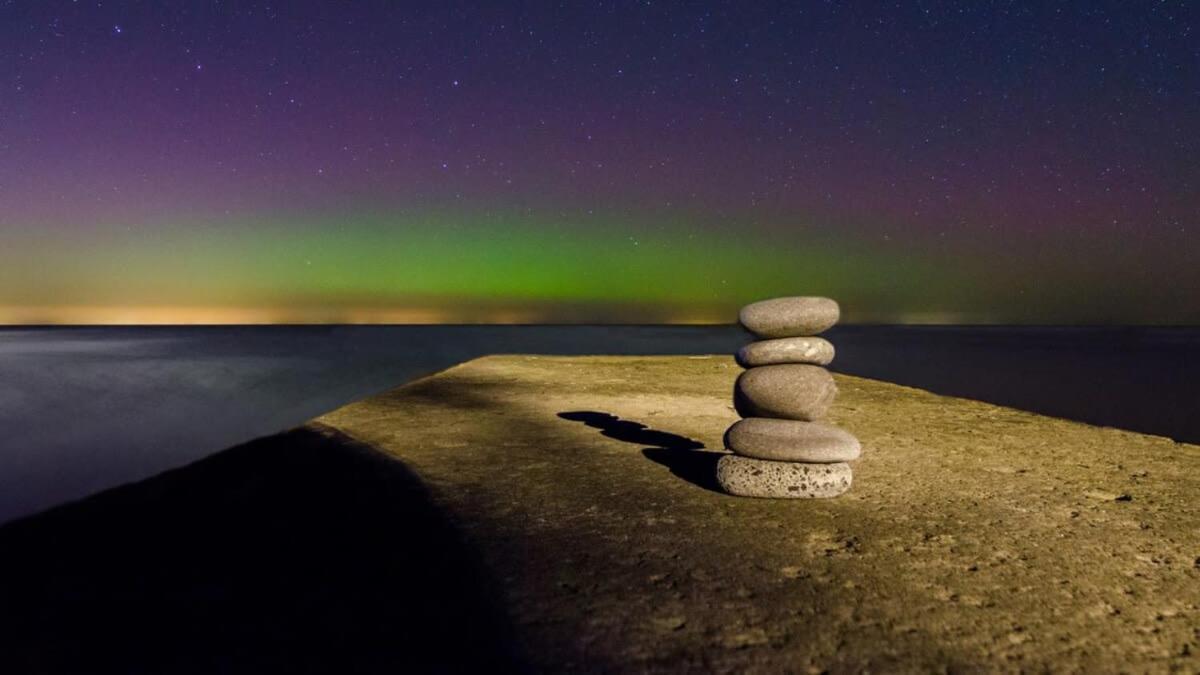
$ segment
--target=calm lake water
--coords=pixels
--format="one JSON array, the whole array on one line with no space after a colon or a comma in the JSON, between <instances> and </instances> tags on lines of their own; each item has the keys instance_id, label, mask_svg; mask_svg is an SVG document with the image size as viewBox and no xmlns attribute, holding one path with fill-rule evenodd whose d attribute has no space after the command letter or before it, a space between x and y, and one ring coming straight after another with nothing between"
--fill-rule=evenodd
<instances>
[{"instance_id":1,"label":"calm lake water","mask_svg":"<svg viewBox=\"0 0 1200 675\"><path fill-rule=\"evenodd\" d=\"M477 356L492 353L591 354L683 354L732 353L748 336L734 326L308 326L298 327L0 328L0 522L187 463L234 444L291 427L346 403ZM1083 421L1200 442L1200 328L1037 328L844 326L827 333L838 349L834 370Z\"/></svg>"}]
</instances>

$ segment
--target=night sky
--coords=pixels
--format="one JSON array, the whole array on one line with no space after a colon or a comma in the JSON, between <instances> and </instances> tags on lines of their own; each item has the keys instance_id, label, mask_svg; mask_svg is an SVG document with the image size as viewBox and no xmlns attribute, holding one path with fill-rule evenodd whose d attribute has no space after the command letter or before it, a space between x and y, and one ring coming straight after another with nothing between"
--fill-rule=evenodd
<instances>
[{"instance_id":1,"label":"night sky","mask_svg":"<svg viewBox=\"0 0 1200 675\"><path fill-rule=\"evenodd\" d=\"M732 321L739 304L770 295L825 294L840 300L848 321L1200 324L1200 8L1190 2L679 2L68 2L30 0L0 3L0 322L517 321Z\"/></svg>"}]
</instances>

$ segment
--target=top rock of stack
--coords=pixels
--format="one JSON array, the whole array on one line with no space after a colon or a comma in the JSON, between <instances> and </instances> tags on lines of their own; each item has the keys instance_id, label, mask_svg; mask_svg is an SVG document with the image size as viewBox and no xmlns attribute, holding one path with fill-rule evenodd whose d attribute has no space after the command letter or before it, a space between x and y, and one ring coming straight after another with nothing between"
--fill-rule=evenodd
<instances>
[{"instance_id":1,"label":"top rock of stack","mask_svg":"<svg viewBox=\"0 0 1200 675\"><path fill-rule=\"evenodd\" d=\"M839 305L832 299L821 297L796 296L770 299L748 304L739 311L739 321L743 327L761 338L774 338L808 336L816 335L836 324L840 316Z\"/></svg>"}]
</instances>

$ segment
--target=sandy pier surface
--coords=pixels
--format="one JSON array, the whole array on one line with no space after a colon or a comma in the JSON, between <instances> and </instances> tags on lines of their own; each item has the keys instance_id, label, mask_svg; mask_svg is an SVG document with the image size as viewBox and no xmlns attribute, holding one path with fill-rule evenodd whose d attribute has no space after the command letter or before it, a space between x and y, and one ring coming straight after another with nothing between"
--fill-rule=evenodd
<instances>
[{"instance_id":1,"label":"sandy pier surface","mask_svg":"<svg viewBox=\"0 0 1200 675\"><path fill-rule=\"evenodd\" d=\"M727 357L583 357L493 356L473 361L322 417L317 422L395 457L413 469L479 552L501 595L526 659L553 668L711 669L724 671L952 669L1195 670L1200 662L1200 447L1113 429L1095 427L860 378L837 376L840 394L829 419L860 437L864 447L851 492L835 500L766 501L730 497L715 491L711 476L724 429L736 419L728 394L739 368Z\"/></svg>"}]
</instances>

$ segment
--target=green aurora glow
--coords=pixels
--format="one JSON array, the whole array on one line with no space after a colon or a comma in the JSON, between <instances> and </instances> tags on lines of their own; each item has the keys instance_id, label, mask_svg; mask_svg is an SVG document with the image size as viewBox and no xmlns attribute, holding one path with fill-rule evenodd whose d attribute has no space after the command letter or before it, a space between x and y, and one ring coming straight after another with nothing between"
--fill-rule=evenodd
<instances>
[{"instance_id":1,"label":"green aurora glow","mask_svg":"<svg viewBox=\"0 0 1200 675\"><path fill-rule=\"evenodd\" d=\"M274 312L272 320L388 321L410 309L432 311L432 321L730 321L739 305L758 298L789 294L827 294L843 303L848 321L989 321L997 318L1036 321L1074 302L1081 287L1096 288L1096 279L1074 279L1068 266L1052 270L1058 292L1033 299L1019 313L1011 310L1024 301L997 264L990 272L981 256L930 255L930 247L873 246L865 241L814 232L783 237L762 231L688 227L685 219L602 217L541 219L522 213L427 211L324 216L231 219L217 224L183 223L167 227L97 228L86 235L60 239L27 231L19 245L0 250L0 304L54 320L56 307L251 308ZM992 303L993 311L980 311L981 303Z\"/></svg>"}]
</instances>

